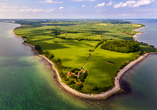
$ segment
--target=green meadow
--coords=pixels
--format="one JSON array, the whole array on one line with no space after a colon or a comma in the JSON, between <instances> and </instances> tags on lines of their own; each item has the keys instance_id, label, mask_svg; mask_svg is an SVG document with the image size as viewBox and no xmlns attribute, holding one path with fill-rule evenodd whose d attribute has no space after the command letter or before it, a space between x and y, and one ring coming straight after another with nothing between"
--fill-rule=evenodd
<instances>
[{"instance_id":1,"label":"green meadow","mask_svg":"<svg viewBox=\"0 0 157 110\"><path fill-rule=\"evenodd\" d=\"M102 44L100 41L106 42L108 40L133 40L132 36L139 32L133 31L133 30L143 26L143 25L132 24L127 22L121 21L109 21L93 20L87 21L81 20L65 21L59 20L61 21L51 21L43 23L33 25L32 21L19 21L25 24L18 28L14 29L16 34L23 37L27 39L26 43L32 44L33 46L39 45L41 46L43 53L47 51L54 55L52 61L57 62L56 65L59 65L58 68L64 82L71 87L81 92L88 93L99 93L107 90L114 86L114 78L122 66L127 63L135 59L139 56L139 52L127 53L122 53L106 50L100 48ZM79 71L81 70L87 60L87 62L86 64L84 69L88 74L84 76L80 76L81 78L73 76L69 76L67 73L70 71L77 76ZM157 50L147 45L140 44L140 48L146 52L151 52ZM77 84L81 82L81 85ZM95 51L92 50L95 49Z\"/></svg>"},{"instance_id":2,"label":"green meadow","mask_svg":"<svg viewBox=\"0 0 157 110\"><path fill-rule=\"evenodd\" d=\"M89 55L89 50L94 48L94 46L99 42L97 41L91 41L89 42L85 41L69 40L64 40L56 38L48 40L47 40L35 42L33 42L30 44L36 45L40 44L40 45L44 51L50 51L48 52L53 53L56 59L60 58L64 66L76 68L81 68L84 64L86 60ZM57 42L59 43L54 43Z\"/></svg>"},{"instance_id":3,"label":"green meadow","mask_svg":"<svg viewBox=\"0 0 157 110\"><path fill-rule=\"evenodd\" d=\"M113 86L113 81L115 81L111 78L114 78L118 72L118 71L123 64L127 62L129 62L137 58L139 53L138 52L130 53L122 53L106 50L102 50L99 46L94 53L92 55L85 68L86 71L87 69L90 74L88 75L84 84L84 90L88 92L87 93L92 91L93 87L97 87L101 89L103 89L103 87L108 87ZM113 63L108 63L110 62L115 62Z\"/></svg>"}]
</instances>

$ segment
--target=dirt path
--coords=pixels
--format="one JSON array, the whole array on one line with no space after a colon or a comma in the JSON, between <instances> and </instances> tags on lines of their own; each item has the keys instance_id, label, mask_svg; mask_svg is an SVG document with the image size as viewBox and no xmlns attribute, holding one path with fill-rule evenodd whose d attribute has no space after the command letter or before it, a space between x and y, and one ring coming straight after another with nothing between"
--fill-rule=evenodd
<instances>
[{"instance_id":1,"label":"dirt path","mask_svg":"<svg viewBox=\"0 0 157 110\"><path fill-rule=\"evenodd\" d=\"M96 47L89 55L85 63L82 68L84 70L85 67L90 58L92 54L95 50L96 49Z\"/></svg>"}]
</instances>

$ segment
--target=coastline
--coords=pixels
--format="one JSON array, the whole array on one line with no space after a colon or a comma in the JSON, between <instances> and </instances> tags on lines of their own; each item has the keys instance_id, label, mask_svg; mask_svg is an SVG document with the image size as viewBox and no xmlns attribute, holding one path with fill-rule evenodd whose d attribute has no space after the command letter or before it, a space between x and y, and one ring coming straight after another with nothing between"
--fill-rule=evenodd
<instances>
[{"instance_id":1,"label":"coastline","mask_svg":"<svg viewBox=\"0 0 157 110\"><path fill-rule=\"evenodd\" d=\"M144 32L140 32L138 33L133 36L133 40L137 42L138 42L135 38L140 34L142 34Z\"/></svg>"},{"instance_id":2,"label":"coastline","mask_svg":"<svg viewBox=\"0 0 157 110\"><path fill-rule=\"evenodd\" d=\"M140 32L138 33L133 36L133 40L137 42L138 42L135 38L140 34L144 33L142 32ZM135 31L142 28L147 27L145 26L141 27L133 30Z\"/></svg>"},{"instance_id":3,"label":"coastline","mask_svg":"<svg viewBox=\"0 0 157 110\"><path fill-rule=\"evenodd\" d=\"M62 81L57 70L54 65L54 63L44 56L39 54L38 53L34 48L34 46L30 44L24 43L22 44L29 46L30 46L37 56L38 56L46 60L51 66L53 70L54 70L57 77L57 80L62 87L67 91L70 92L70 93L83 98L92 99L97 99L106 98L112 95L113 94L114 94L121 90L120 84L119 80L120 82L120 79L125 72L127 71L133 66L137 63L144 59L146 57L151 54L156 54L154 53L147 53L141 56L137 59L133 61L126 66L118 72L117 76L115 78L115 86L111 89L105 92L103 92L99 94L85 94L77 91L71 88L64 83ZM13 34L17 37L19 37L23 39L25 42L26 40L26 39L21 37L21 36L16 35L13 29ZM137 33L137 34L133 36L134 38L139 34L141 33Z\"/></svg>"}]
</instances>

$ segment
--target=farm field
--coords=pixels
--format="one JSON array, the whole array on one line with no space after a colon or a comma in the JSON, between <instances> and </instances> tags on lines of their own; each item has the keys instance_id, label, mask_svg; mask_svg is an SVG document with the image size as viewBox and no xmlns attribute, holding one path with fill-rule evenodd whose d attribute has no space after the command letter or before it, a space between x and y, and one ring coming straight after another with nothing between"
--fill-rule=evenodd
<instances>
[{"instance_id":1,"label":"farm field","mask_svg":"<svg viewBox=\"0 0 157 110\"><path fill-rule=\"evenodd\" d=\"M131 61L137 58L139 53L138 52L130 53L123 53L117 52L106 50L104 50L99 47L98 47L94 53L92 55L85 68L86 71L87 69L90 74L88 75L84 84L84 90L88 92L91 92L93 88L93 87L97 87L101 89L103 89L103 87L108 87L113 86L113 82L114 80L110 78L114 78L118 72L118 71L123 64L129 61ZM113 63L110 63L111 62Z\"/></svg>"},{"instance_id":2,"label":"farm field","mask_svg":"<svg viewBox=\"0 0 157 110\"><path fill-rule=\"evenodd\" d=\"M27 39L26 43L31 44L35 46L39 44L45 56L45 52L49 52L54 55L53 61L60 62L58 68L62 74L63 80L66 84L75 89L81 92L88 93L99 93L107 90L114 86L113 81L114 83L114 78L118 72L119 69L126 63L135 59L139 56L139 52L123 53L106 50L100 48L103 42L105 43L108 40L133 40L132 36L139 32L132 31L144 25L126 23L122 21L82 21L77 20L71 22L67 21L49 22L38 24L35 21L35 25L30 21L19 21L25 24L18 28L14 29L14 32L18 35ZM85 66L85 70L89 75L81 76L83 79L76 77L69 76L68 74L78 76L79 70L80 72L87 59L89 57L88 61ZM156 51L156 49L146 45L140 44L140 48L145 51L148 52ZM92 51L91 58L89 56ZM80 82L81 86L78 86L79 84ZM69 72L73 72L72 74Z\"/></svg>"},{"instance_id":3,"label":"farm field","mask_svg":"<svg viewBox=\"0 0 157 110\"><path fill-rule=\"evenodd\" d=\"M50 51L48 52L53 53L56 59L60 58L64 66L76 68L81 68L84 64L89 55L90 52L88 51L91 49L93 49L98 42L99 41L85 41L69 40L65 40L57 38L52 39L48 40L47 40L35 42L33 42L30 44L36 45L40 44L41 48L42 46L43 51ZM56 42L58 43L55 43Z\"/></svg>"}]
</instances>

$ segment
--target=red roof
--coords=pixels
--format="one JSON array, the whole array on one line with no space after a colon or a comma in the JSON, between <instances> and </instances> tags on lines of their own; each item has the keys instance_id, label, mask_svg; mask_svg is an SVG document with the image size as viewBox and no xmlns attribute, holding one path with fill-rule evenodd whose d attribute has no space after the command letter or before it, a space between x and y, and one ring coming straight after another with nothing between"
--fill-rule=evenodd
<instances>
[{"instance_id":1,"label":"red roof","mask_svg":"<svg viewBox=\"0 0 157 110\"><path fill-rule=\"evenodd\" d=\"M83 70L83 74L84 73L87 71Z\"/></svg>"},{"instance_id":2,"label":"red roof","mask_svg":"<svg viewBox=\"0 0 157 110\"><path fill-rule=\"evenodd\" d=\"M67 73L70 75L72 75L72 73L70 72Z\"/></svg>"},{"instance_id":3,"label":"red roof","mask_svg":"<svg viewBox=\"0 0 157 110\"><path fill-rule=\"evenodd\" d=\"M78 84L81 84L81 82L78 82Z\"/></svg>"}]
</instances>

